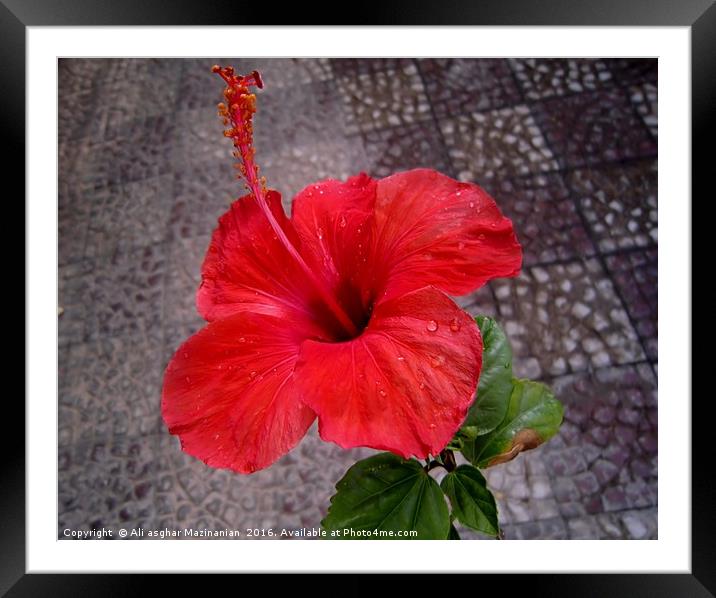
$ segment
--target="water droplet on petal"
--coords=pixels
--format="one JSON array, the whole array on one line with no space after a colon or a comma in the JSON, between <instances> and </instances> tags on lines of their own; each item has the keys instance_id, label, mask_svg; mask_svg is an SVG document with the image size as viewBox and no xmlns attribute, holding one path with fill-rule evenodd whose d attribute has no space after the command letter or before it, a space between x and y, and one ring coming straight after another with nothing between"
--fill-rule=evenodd
<instances>
[{"instance_id":1,"label":"water droplet on petal","mask_svg":"<svg viewBox=\"0 0 716 598\"><path fill-rule=\"evenodd\" d=\"M245 337L240 337L239 340L240 343L245 343L246 341Z\"/></svg>"},{"instance_id":2,"label":"water droplet on petal","mask_svg":"<svg viewBox=\"0 0 716 598\"><path fill-rule=\"evenodd\" d=\"M421 382L419 386L419 387L421 390L425 388L425 383L423 383Z\"/></svg>"},{"instance_id":3,"label":"water droplet on petal","mask_svg":"<svg viewBox=\"0 0 716 598\"><path fill-rule=\"evenodd\" d=\"M469 204L470 209L471 208L474 208L475 207L475 203L471 201Z\"/></svg>"},{"instance_id":4,"label":"water droplet on petal","mask_svg":"<svg viewBox=\"0 0 716 598\"><path fill-rule=\"evenodd\" d=\"M461 324L457 318L453 318L453 319L450 324L450 330L454 332L458 332L461 328Z\"/></svg>"},{"instance_id":5,"label":"water droplet on petal","mask_svg":"<svg viewBox=\"0 0 716 598\"><path fill-rule=\"evenodd\" d=\"M347 222L345 216L341 216L340 220L339 221L339 225L341 228L345 228L347 224Z\"/></svg>"},{"instance_id":6,"label":"water droplet on petal","mask_svg":"<svg viewBox=\"0 0 716 598\"><path fill-rule=\"evenodd\" d=\"M430 320L426 325L426 329L431 332L434 332L438 330L438 323L434 320Z\"/></svg>"},{"instance_id":7,"label":"water droplet on petal","mask_svg":"<svg viewBox=\"0 0 716 598\"><path fill-rule=\"evenodd\" d=\"M436 424L432 424L432 423L429 425L430 429L434 429L436 428Z\"/></svg>"},{"instance_id":8,"label":"water droplet on petal","mask_svg":"<svg viewBox=\"0 0 716 598\"><path fill-rule=\"evenodd\" d=\"M402 356L398 356L397 359L399 361L403 361L406 359Z\"/></svg>"},{"instance_id":9,"label":"water droplet on petal","mask_svg":"<svg viewBox=\"0 0 716 598\"><path fill-rule=\"evenodd\" d=\"M250 379L252 380L256 378L257 374L257 372L255 371L251 371L250 374Z\"/></svg>"},{"instance_id":10,"label":"water droplet on petal","mask_svg":"<svg viewBox=\"0 0 716 598\"><path fill-rule=\"evenodd\" d=\"M385 397L387 396L387 392L383 389L382 388L379 392L379 393L381 397Z\"/></svg>"},{"instance_id":11,"label":"water droplet on petal","mask_svg":"<svg viewBox=\"0 0 716 598\"><path fill-rule=\"evenodd\" d=\"M320 227L316 230L316 234L319 240L323 239L323 231Z\"/></svg>"},{"instance_id":12,"label":"water droplet on petal","mask_svg":"<svg viewBox=\"0 0 716 598\"><path fill-rule=\"evenodd\" d=\"M191 381L189 376L186 376L185 380L188 385Z\"/></svg>"},{"instance_id":13,"label":"water droplet on petal","mask_svg":"<svg viewBox=\"0 0 716 598\"><path fill-rule=\"evenodd\" d=\"M445 362L445 357L441 355L437 355L432 357L431 362L432 367L437 368L442 366Z\"/></svg>"}]
</instances>

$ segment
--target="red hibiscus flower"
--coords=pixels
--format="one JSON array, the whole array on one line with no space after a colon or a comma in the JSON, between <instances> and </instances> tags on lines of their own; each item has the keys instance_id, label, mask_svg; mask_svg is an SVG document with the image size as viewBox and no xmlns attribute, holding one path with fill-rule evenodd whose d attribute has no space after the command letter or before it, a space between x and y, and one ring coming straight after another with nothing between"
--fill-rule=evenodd
<instances>
[{"instance_id":1,"label":"red hibiscus flower","mask_svg":"<svg viewBox=\"0 0 716 598\"><path fill-rule=\"evenodd\" d=\"M491 197L477 185L456 181L429 169L418 169L375 180L363 173L346 181L328 180L311 185L295 196L290 219L285 215L277 192L266 189L254 161L251 121L256 102L248 87L263 87L258 73L237 77L231 68L213 68L225 80L227 104L218 105L249 193L237 200L219 220L202 267L202 282L197 295L197 308L209 324L179 347L165 371L161 411L171 433L178 435L185 451L212 466L248 473L265 468L294 447L318 416L320 437L346 447L365 446L420 458L440 453L460 426L474 397L482 359L482 341L476 323L447 296L471 293L492 278L517 275L521 264L521 250L509 219L503 216Z\"/></svg>"}]
</instances>

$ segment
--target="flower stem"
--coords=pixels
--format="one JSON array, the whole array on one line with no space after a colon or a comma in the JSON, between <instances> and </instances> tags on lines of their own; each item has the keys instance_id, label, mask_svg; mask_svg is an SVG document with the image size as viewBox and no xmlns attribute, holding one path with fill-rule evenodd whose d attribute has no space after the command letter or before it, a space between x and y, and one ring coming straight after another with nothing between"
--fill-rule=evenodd
<instances>
[{"instance_id":1,"label":"flower stem","mask_svg":"<svg viewBox=\"0 0 716 598\"><path fill-rule=\"evenodd\" d=\"M438 467L443 467L448 473L454 471L457 465L454 454L452 450L444 449L439 455L437 459L431 461L428 459L424 468L425 471L428 472Z\"/></svg>"},{"instance_id":2,"label":"flower stem","mask_svg":"<svg viewBox=\"0 0 716 598\"><path fill-rule=\"evenodd\" d=\"M440 456L443 462L443 465L448 472L455 470L457 466L453 450L444 449L440 454Z\"/></svg>"}]
</instances>

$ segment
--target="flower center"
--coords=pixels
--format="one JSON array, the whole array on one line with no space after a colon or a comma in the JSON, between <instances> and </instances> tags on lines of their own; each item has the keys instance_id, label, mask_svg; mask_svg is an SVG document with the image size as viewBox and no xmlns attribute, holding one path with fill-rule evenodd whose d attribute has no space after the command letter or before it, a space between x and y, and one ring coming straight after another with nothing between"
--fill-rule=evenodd
<instances>
[{"instance_id":1,"label":"flower center","mask_svg":"<svg viewBox=\"0 0 716 598\"><path fill-rule=\"evenodd\" d=\"M331 292L309 266L288 238L274 216L266 199L266 183L264 178L259 178L259 169L254 160L253 133L252 119L256 109L256 96L248 89L253 86L263 88L263 82L258 72L254 71L246 76L236 76L232 67L223 68L217 65L212 67L212 71L220 75L227 85L224 94L227 104L219 103L218 108L219 114L227 128L223 135L232 139L235 149L234 155L238 160L239 178L244 178L246 186L267 219L276 236L302 270L322 301L349 337L355 337L359 332L353 321L340 306Z\"/></svg>"}]
</instances>

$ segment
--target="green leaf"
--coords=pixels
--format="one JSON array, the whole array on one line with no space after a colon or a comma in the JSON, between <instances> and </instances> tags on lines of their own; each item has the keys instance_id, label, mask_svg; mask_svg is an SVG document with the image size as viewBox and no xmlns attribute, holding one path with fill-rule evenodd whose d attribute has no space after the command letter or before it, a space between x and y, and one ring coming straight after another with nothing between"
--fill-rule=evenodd
<instances>
[{"instance_id":1,"label":"green leaf","mask_svg":"<svg viewBox=\"0 0 716 598\"><path fill-rule=\"evenodd\" d=\"M493 536L497 536L499 532L496 503L494 497L488 488L484 476L474 467L467 465L461 465L442 479L441 487L450 500L453 514L463 524L477 531Z\"/></svg>"},{"instance_id":2,"label":"green leaf","mask_svg":"<svg viewBox=\"0 0 716 598\"><path fill-rule=\"evenodd\" d=\"M451 440L445 448L445 450L461 451L464 440L459 435L455 435Z\"/></svg>"},{"instance_id":3,"label":"green leaf","mask_svg":"<svg viewBox=\"0 0 716 598\"><path fill-rule=\"evenodd\" d=\"M470 438L485 434L493 430L501 423L505 416L512 391L512 352L507 338L504 332L494 319L486 316L477 316L475 320L480 329L483 342L482 364L477 393L477 397L470 409L461 430L461 435Z\"/></svg>"},{"instance_id":4,"label":"green leaf","mask_svg":"<svg viewBox=\"0 0 716 598\"><path fill-rule=\"evenodd\" d=\"M451 524L450 527L449 535L448 536L448 540L459 540L461 539L459 534L457 530L453 524Z\"/></svg>"},{"instance_id":5,"label":"green leaf","mask_svg":"<svg viewBox=\"0 0 716 598\"><path fill-rule=\"evenodd\" d=\"M481 468L506 462L516 457L519 452L535 448L556 434L562 421L563 413L563 406L554 396L548 387L543 384L528 380L514 380L512 393L506 415L500 424L492 432L463 443L462 453L474 465Z\"/></svg>"},{"instance_id":6,"label":"green leaf","mask_svg":"<svg viewBox=\"0 0 716 598\"><path fill-rule=\"evenodd\" d=\"M443 493L435 480L427 474L422 466L415 459L405 460L391 453L382 453L355 463L336 485L337 493L332 497L328 514L321 524L328 533L327 539L447 539L450 527L449 512ZM397 536L395 532L405 533L413 530L417 532L416 536L405 535ZM376 532L369 535L359 535L365 531Z\"/></svg>"}]
</instances>

